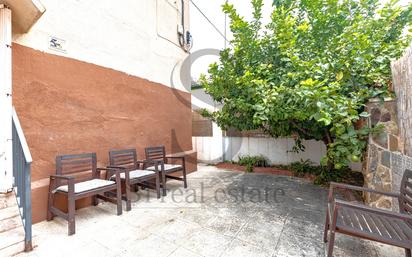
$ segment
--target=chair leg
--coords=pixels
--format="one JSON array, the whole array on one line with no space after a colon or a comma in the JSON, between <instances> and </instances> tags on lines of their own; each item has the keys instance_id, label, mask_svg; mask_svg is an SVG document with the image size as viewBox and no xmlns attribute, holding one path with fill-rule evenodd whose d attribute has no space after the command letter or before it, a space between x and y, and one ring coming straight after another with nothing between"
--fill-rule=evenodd
<instances>
[{"instance_id":1,"label":"chair leg","mask_svg":"<svg viewBox=\"0 0 412 257\"><path fill-rule=\"evenodd\" d=\"M405 257L412 257L411 250L412 249L405 249Z\"/></svg>"},{"instance_id":2,"label":"chair leg","mask_svg":"<svg viewBox=\"0 0 412 257\"><path fill-rule=\"evenodd\" d=\"M54 215L51 210L51 209L53 206L54 199L54 195L53 193L49 191L48 196L48 206L47 217L47 221L49 221L53 220L54 216Z\"/></svg>"},{"instance_id":3,"label":"chair leg","mask_svg":"<svg viewBox=\"0 0 412 257\"><path fill-rule=\"evenodd\" d=\"M323 236L324 243L327 243L328 242L328 238L327 238L328 236L329 224L330 226L329 221L329 214L327 210L326 212L326 217L324 229L324 238Z\"/></svg>"},{"instance_id":4,"label":"chair leg","mask_svg":"<svg viewBox=\"0 0 412 257\"><path fill-rule=\"evenodd\" d=\"M159 176L156 176L156 187L157 197L158 199L161 198L160 187L160 180Z\"/></svg>"},{"instance_id":5,"label":"chair leg","mask_svg":"<svg viewBox=\"0 0 412 257\"><path fill-rule=\"evenodd\" d=\"M126 211L130 211L131 209L131 187L130 183L125 183L125 187L126 201Z\"/></svg>"},{"instance_id":6,"label":"chair leg","mask_svg":"<svg viewBox=\"0 0 412 257\"><path fill-rule=\"evenodd\" d=\"M184 188L187 188L187 179L186 176L187 178L186 173L186 168L184 165L183 170L183 174Z\"/></svg>"},{"instance_id":7,"label":"chair leg","mask_svg":"<svg viewBox=\"0 0 412 257\"><path fill-rule=\"evenodd\" d=\"M166 175L164 169L162 172L161 170L162 182L161 180L163 191L163 196L166 196L167 191L166 186Z\"/></svg>"},{"instance_id":8,"label":"chair leg","mask_svg":"<svg viewBox=\"0 0 412 257\"><path fill-rule=\"evenodd\" d=\"M330 230L330 236L328 246L328 252L327 257L333 257L333 250L335 238L335 232L333 228L331 232Z\"/></svg>"},{"instance_id":9,"label":"chair leg","mask_svg":"<svg viewBox=\"0 0 412 257\"><path fill-rule=\"evenodd\" d=\"M98 200L97 196L93 196L92 199L92 204L95 206L99 205L98 204Z\"/></svg>"},{"instance_id":10,"label":"chair leg","mask_svg":"<svg viewBox=\"0 0 412 257\"><path fill-rule=\"evenodd\" d=\"M122 213L122 198L121 183L119 182L117 183L116 184L116 192L117 208L117 215L121 215Z\"/></svg>"},{"instance_id":11,"label":"chair leg","mask_svg":"<svg viewBox=\"0 0 412 257\"><path fill-rule=\"evenodd\" d=\"M75 234L75 200L73 196L68 196L68 235L72 235Z\"/></svg>"}]
</instances>

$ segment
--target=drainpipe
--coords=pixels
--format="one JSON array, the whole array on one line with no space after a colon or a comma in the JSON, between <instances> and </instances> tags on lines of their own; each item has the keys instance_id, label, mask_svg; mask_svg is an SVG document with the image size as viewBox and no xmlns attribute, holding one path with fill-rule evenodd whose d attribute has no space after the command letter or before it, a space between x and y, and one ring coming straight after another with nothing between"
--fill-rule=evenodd
<instances>
[{"instance_id":1,"label":"drainpipe","mask_svg":"<svg viewBox=\"0 0 412 257\"><path fill-rule=\"evenodd\" d=\"M11 11L5 4L0 4L0 122L1 126L0 133L0 193L6 193L11 191L13 186L12 155L12 76L11 63L12 59L11 50L11 39L12 35L11 26Z\"/></svg>"}]
</instances>

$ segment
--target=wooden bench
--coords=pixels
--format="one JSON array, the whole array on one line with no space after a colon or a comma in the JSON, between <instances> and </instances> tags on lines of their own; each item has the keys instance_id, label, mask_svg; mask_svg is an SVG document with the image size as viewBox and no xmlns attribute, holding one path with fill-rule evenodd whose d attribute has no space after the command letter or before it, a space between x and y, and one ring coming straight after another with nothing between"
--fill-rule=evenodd
<instances>
[{"instance_id":1,"label":"wooden bench","mask_svg":"<svg viewBox=\"0 0 412 257\"><path fill-rule=\"evenodd\" d=\"M109 158L110 164L109 168L121 169L122 171L120 177L125 186L125 193L122 197L126 202L126 209L127 211L131 210L131 206L130 187L133 185L141 185L146 182L147 183L153 180L156 182L154 187L157 193L157 198L160 198L160 181L161 177L158 166L157 162L149 161L138 161L136 149L127 149L125 150L113 150L109 151ZM148 164L154 165L155 169L153 170L149 170L139 169L145 165L143 164L150 165ZM108 179L114 180L115 176L108 172Z\"/></svg>"},{"instance_id":2,"label":"wooden bench","mask_svg":"<svg viewBox=\"0 0 412 257\"><path fill-rule=\"evenodd\" d=\"M352 236L375 241L382 243L404 248L406 257L411 257L412 241L412 171L406 170L403 176L400 189L400 194L388 192L384 192L372 189L336 183L331 183L328 199L328 204L324 234L324 243L329 240L328 251L328 257L332 257L335 237L335 233L340 233ZM396 198L399 203L400 213L370 207L357 203L352 203L335 199L334 192L335 188L354 190L384 195L390 197ZM328 240L328 232L330 233Z\"/></svg>"},{"instance_id":3,"label":"wooden bench","mask_svg":"<svg viewBox=\"0 0 412 257\"><path fill-rule=\"evenodd\" d=\"M161 173L162 175L161 186L163 190L163 195L166 196L166 182L167 178L176 180L183 181L184 185L184 188L187 188L186 167L185 156L166 156L165 146L158 146L156 147L149 147L145 148L145 159L149 161L161 161ZM180 160L180 164L172 164L168 161L173 159ZM181 170L183 177L179 177L171 175L171 173L180 172ZM145 169L151 170L155 170L155 166L146 166Z\"/></svg>"},{"instance_id":4,"label":"wooden bench","mask_svg":"<svg viewBox=\"0 0 412 257\"><path fill-rule=\"evenodd\" d=\"M122 215L121 187L120 170L111 168L97 168L96 153L89 153L85 154L69 155L56 156L56 175L51 175L50 177L47 220L50 221L56 215L61 217L68 221L68 235L75 234L75 201L82 198L91 197L93 205L98 205L98 198L117 204L117 215ZM67 198L68 213L66 213L54 206L54 198L55 194L64 194ZM115 181L101 179L101 170L115 172ZM105 192L116 191L116 198L111 198L105 195Z\"/></svg>"}]
</instances>

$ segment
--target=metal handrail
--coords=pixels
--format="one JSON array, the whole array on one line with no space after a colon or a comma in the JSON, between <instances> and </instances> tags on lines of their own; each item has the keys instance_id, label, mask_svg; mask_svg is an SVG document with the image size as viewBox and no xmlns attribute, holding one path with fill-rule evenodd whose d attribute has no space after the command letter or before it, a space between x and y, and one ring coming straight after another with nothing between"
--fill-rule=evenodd
<instances>
[{"instance_id":1,"label":"metal handrail","mask_svg":"<svg viewBox=\"0 0 412 257\"><path fill-rule=\"evenodd\" d=\"M27 163L32 163L32 158L28 145L21 126L19 119L16 112L15 108L13 106L13 112L12 116L13 122L15 125L18 137L19 137L21 145L24 155L25 159Z\"/></svg>"},{"instance_id":2,"label":"metal handrail","mask_svg":"<svg viewBox=\"0 0 412 257\"><path fill-rule=\"evenodd\" d=\"M13 184L16 194L19 208L25 232L25 251L32 251L32 217L31 194L31 169L32 157L25 137L18 117L13 106L12 121L13 156L13 176L14 180Z\"/></svg>"}]
</instances>

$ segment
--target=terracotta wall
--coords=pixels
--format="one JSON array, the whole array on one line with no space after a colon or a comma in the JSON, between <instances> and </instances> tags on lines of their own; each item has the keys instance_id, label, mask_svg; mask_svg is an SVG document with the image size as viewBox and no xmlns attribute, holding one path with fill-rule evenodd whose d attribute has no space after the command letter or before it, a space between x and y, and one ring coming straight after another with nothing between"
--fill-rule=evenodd
<instances>
[{"instance_id":1,"label":"terracotta wall","mask_svg":"<svg viewBox=\"0 0 412 257\"><path fill-rule=\"evenodd\" d=\"M191 138L192 132L191 120L190 98L190 94L177 90L137 77L95 65L59 56L48 54L19 45L13 44L13 103L17 111L33 157L32 177L33 219L35 223L46 218L48 176L54 173L56 155L89 152L97 152L99 165L106 165L109 149L118 148L137 147L139 158L143 157L143 147L164 144L169 152L179 152L192 150ZM194 158L190 158L194 163L189 164L191 170L196 169Z\"/></svg>"}]
</instances>

